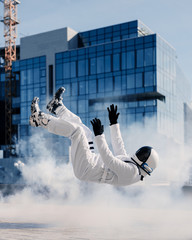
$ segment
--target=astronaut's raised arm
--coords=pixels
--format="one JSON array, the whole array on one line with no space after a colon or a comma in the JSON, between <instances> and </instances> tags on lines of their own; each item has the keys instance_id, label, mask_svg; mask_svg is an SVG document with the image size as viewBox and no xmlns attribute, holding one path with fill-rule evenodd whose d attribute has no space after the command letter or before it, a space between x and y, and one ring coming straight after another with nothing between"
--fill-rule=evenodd
<instances>
[{"instance_id":1,"label":"astronaut's raised arm","mask_svg":"<svg viewBox=\"0 0 192 240\"><path fill-rule=\"evenodd\" d=\"M95 141L97 145L98 150L103 161L105 165L105 166L118 175L121 175L121 177L127 177L131 175L131 174L135 174L135 168L133 164L128 164L119 159L113 155L109 148L105 138L105 135L103 134L95 137Z\"/></svg>"},{"instance_id":2,"label":"astronaut's raised arm","mask_svg":"<svg viewBox=\"0 0 192 240\"><path fill-rule=\"evenodd\" d=\"M117 105L112 104L113 105L109 105L111 106L107 108L108 112L108 114L110 125L110 129L112 145L114 153L116 156L119 155L127 155L124 145L124 143L121 134L119 125L117 119L118 121L119 114Z\"/></svg>"},{"instance_id":3,"label":"astronaut's raised arm","mask_svg":"<svg viewBox=\"0 0 192 240\"><path fill-rule=\"evenodd\" d=\"M118 123L110 126L111 141L114 153L115 156L120 155L127 155L127 153L125 149L124 143L121 135L120 128L119 124Z\"/></svg>"}]
</instances>

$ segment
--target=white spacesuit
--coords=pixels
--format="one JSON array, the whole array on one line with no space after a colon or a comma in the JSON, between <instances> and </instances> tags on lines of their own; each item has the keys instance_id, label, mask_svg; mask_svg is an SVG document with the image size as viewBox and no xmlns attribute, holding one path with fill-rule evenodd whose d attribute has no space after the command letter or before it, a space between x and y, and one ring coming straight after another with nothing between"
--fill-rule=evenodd
<instances>
[{"instance_id":1,"label":"white spacesuit","mask_svg":"<svg viewBox=\"0 0 192 240\"><path fill-rule=\"evenodd\" d=\"M155 150L150 147L143 147L145 152L141 149L137 151L141 154L136 154L131 157L126 153L123 141L121 136L119 124L117 122L118 115L116 106L115 110L113 105L108 108L109 116L112 115L110 121L112 121L110 128L111 138L114 155L110 150L106 141L102 126L100 120L96 118L92 121L91 121L95 135L95 140L99 153L96 154L90 150L94 147L90 147L89 143L92 143L92 133L82 122L80 118L71 112L63 105L61 95L64 91L64 88L60 88L56 93L54 97L47 106L50 112L56 114L56 117L41 112L38 105L38 98L34 98L32 102L31 109L30 125L35 127L42 126L50 132L54 134L70 138L71 140L71 159L75 176L79 179L85 181L100 182L118 186L123 186L135 183L143 179L143 177L152 172L156 168L158 160L158 156Z\"/></svg>"}]
</instances>

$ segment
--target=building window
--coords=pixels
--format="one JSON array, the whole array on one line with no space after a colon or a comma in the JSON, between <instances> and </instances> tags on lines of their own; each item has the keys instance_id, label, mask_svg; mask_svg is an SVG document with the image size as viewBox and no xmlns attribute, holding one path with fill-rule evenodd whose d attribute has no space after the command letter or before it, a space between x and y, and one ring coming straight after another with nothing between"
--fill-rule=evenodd
<instances>
[{"instance_id":1,"label":"building window","mask_svg":"<svg viewBox=\"0 0 192 240\"><path fill-rule=\"evenodd\" d=\"M34 88L34 96L39 96L40 94L40 88Z\"/></svg>"},{"instance_id":2,"label":"building window","mask_svg":"<svg viewBox=\"0 0 192 240\"><path fill-rule=\"evenodd\" d=\"M83 95L86 94L86 82L84 81L80 81L79 84L79 95Z\"/></svg>"},{"instance_id":3,"label":"building window","mask_svg":"<svg viewBox=\"0 0 192 240\"><path fill-rule=\"evenodd\" d=\"M105 55L105 72L110 72L111 70L111 55L107 55L106 57Z\"/></svg>"},{"instance_id":4,"label":"building window","mask_svg":"<svg viewBox=\"0 0 192 240\"><path fill-rule=\"evenodd\" d=\"M72 84L71 90L72 92L72 96L77 96L78 94L78 84L79 83L75 82L73 83Z\"/></svg>"},{"instance_id":5,"label":"building window","mask_svg":"<svg viewBox=\"0 0 192 240\"><path fill-rule=\"evenodd\" d=\"M151 70L150 72L145 72L144 83L145 87L152 86L154 85L154 74Z\"/></svg>"},{"instance_id":6,"label":"building window","mask_svg":"<svg viewBox=\"0 0 192 240\"><path fill-rule=\"evenodd\" d=\"M27 95L26 90L21 90L21 102L26 102L27 98ZM38 96L38 95L37 94L37 96Z\"/></svg>"},{"instance_id":7,"label":"building window","mask_svg":"<svg viewBox=\"0 0 192 240\"><path fill-rule=\"evenodd\" d=\"M27 78L28 84L33 84L33 70L32 69L28 69L27 72Z\"/></svg>"},{"instance_id":8,"label":"building window","mask_svg":"<svg viewBox=\"0 0 192 240\"><path fill-rule=\"evenodd\" d=\"M78 75L79 77L84 76L85 76L86 70L86 61L85 60L81 60L79 61L78 62Z\"/></svg>"},{"instance_id":9,"label":"building window","mask_svg":"<svg viewBox=\"0 0 192 240\"><path fill-rule=\"evenodd\" d=\"M125 90L127 87L127 79L125 75L123 75L122 78L122 90Z\"/></svg>"},{"instance_id":10,"label":"building window","mask_svg":"<svg viewBox=\"0 0 192 240\"><path fill-rule=\"evenodd\" d=\"M85 113L86 111L86 100L79 100L78 103L78 113Z\"/></svg>"},{"instance_id":11,"label":"building window","mask_svg":"<svg viewBox=\"0 0 192 240\"><path fill-rule=\"evenodd\" d=\"M104 58L102 55L101 57L97 57L97 74L103 73L104 71Z\"/></svg>"},{"instance_id":12,"label":"building window","mask_svg":"<svg viewBox=\"0 0 192 240\"><path fill-rule=\"evenodd\" d=\"M129 51L131 52L127 52L127 69L131 69L135 67L135 52L133 51Z\"/></svg>"},{"instance_id":13,"label":"building window","mask_svg":"<svg viewBox=\"0 0 192 240\"><path fill-rule=\"evenodd\" d=\"M145 51L145 66L150 66L154 64L154 61L153 48L146 48Z\"/></svg>"},{"instance_id":14,"label":"building window","mask_svg":"<svg viewBox=\"0 0 192 240\"><path fill-rule=\"evenodd\" d=\"M35 68L34 71L34 83L39 83L40 75L40 73L39 68Z\"/></svg>"},{"instance_id":15,"label":"building window","mask_svg":"<svg viewBox=\"0 0 192 240\"><path fill-rule=\"evenodd\" d=\"M105 91L108 92L113 91L113 78L111 77L107 77L109 78L105 78Z\"/></svg>"},{"instance_id":16,"label":"building window","mask_svg":"<svg viewBox=\"0 0 192 240\"><path fill-rule=\"evenodd\" d=\"M97 85L96 80L90 80L89 83L89 93L96 93L97 89Z\"/></svg>"},{"instance_id":17,"label":"building window","mask_svg":"<svg viewBox=\"0 0 192 240\"><path fill-rule=\"evenodd\" d=\"M135 110L136 107L137 109L137 102L133 101L135 102L128 102L128 107L130 108L134 108L134 110ZM135 111L134 111L134 112L135 112Z\"/></svg>"},{"instance_id":18,"label":"building window","mask_svg":"<svg viewBox=\"0 0 192 240\"><path fill-rule=\"evenodd\" d=\"M135 83L134 74L131 74L127 76L127 88L130 89L135 88Z\"/></svg>"},{"instance_id":19,"label":"building window","mask_svg":"<svg viewBox=\"0 0 192 240\"><path fill-rule=\"evenodd\" d=\"M56 67L56 78L57 80L61 80L63 76L63 68L62 64L57 64Z\"/></svg>"},{"instance_id":20,"label":"building window","mask_svg":"<svg viewBox=\"0 0 192 240\"><path fill-rule=\"evenodd\" d=\"M22 70L21 73L21 85L26 85L27 83L27 74L26 70Z\"/></svg>"},{"instance_id":21,"label":"building window","mask_svg":"<svg viewBox=\"0 0 192 240\"><path fill-rule=\"evenodd\" d=\"M65 86L64 86L66 90L65 91L65 95L66 97L71 95L71 85L69 84L65 84Z\"/></svg>"},{"instance_id":22,"label":"building window","mask_svg":"<svg viewBox=\"0 0 192 240\"><path fill-rule=\"evenodd\" d=\"M98 91L99 93L103 93L104 91L104 78L100 78L102 79L98 79Z\"/></svg>"},{"instance_id":23,"label":"building window","mask_svg":"<svg viewBox=\"0 0 192 240\"><path fill-rule=\"evenodd\" d=\"M120 55L118 54L114 54L113 57L113 71L117 71L120 70Z\"/></svg>"},{"instance_id":24,"label":"building window","mask_svg":"<svg viewBox=\"0 0 192 240\"><path fill-rule=\"evenodd\" d=\"M121 76L118 76L114 77L114 90L117 91L121 90Z\"/></svg>"},{"instance_id":25,"label":"building window","mask_svg":"<svg viewBox=\"0 0 192 240\"><path fill-rule=\"evenodd\" d=\"M121 55L121 69L124 70L127 68L127 63L126 59L127 55L124 51Z\"/></svg>"},{"instance_id":26,"label":"building window","mask_svg":"<svg viewBox=\"0 0 192 240\"><path fill-rule=\"evenodd\" d=\"M27 93L27 100L30 102L33 98L34 96L33 92L33 88L28 88Z\"/></svg>"},{"instance_id":27,"label":"building window","mask_svg":"<svg viewBox=\"0 0 192 240\"><path fill-rule=\"evenodd\" d=\"M71 111L76 114L77 112L77 101L71 101Z\"/></svg>"},{"instance_id":28,"label":"building window","mask_svg":"<svg viewBox=\"0 0 192 240\"><path fill-rule=\"evenodd\" d=\"M75 62L71 62L70 66L71 64L71 70L70 68L71 74L71 78L77 77L76 76L76 62L74 61Z\"/></svg>"},{"instance_id":29,"label":"building window","mask_svg":"<svg viewBox=\"0 0 192 240\"><path fill-rule=\"evenodd\" d=\"M45 77L46 75L46 71L47 70L43 69L41 71L41 77Z\"/></svg>"},{"instance_id":30,"label":"building window","mask_svg":"<svg viewBox=\"0 0 192 240\"><path fill-rule=\"evenodd\" d=\"M136 76L136 88L144 87L143 86L143 73L137 73Z\"/></svg>"},{"instance_id":31,"label":"building window","mask_svg":"<svg viewBox=\"0 0 192 240\"><path fill-rule=\"evenodd\" d=\"M22 108L21 106L21 119L27 119L28 115L27 117L28 112L27 114L27 109L24 105Z\"/></svg>"},{"instance_id":32,"label":"building window","mask_svg":"<svg viewBox=\"0 0 192 240\"><path fill-rule=\"evenodd\" d=\"M70 78L70 63L64 63L63 66L63 77L64 79L69 78Z\"/></svg>"},{"instance_id":33,"label":"building window","mask_svg":"<svg viewBox=\"0 0 192 240\"><path fill-rule=\"evenodd\" d=\"M96 74L96 58L91 58L90 61L90 73L92 74Z\"/></svg>"},{"instance_id":34,"label":"building window","mask_svg":"<svg viewBox=\"0 0 192 240\"><path fill-rule=\"evenodd\" d=\"M46 93L46 88L45 87L41 87L41 95L45 95Z\"/></svg>"},{"instance_id":35,"label":"building window","mask_svg":"<svg viewBox=\"0 0 192 240\"><path fill-rule=\"evenodd\" d=\"M144 58L143 49L139 49L141 50L137 50L137 63L136 67L143 67L144 66L143 62L144 64L143 56Z\"/></svg>"}]
</instances>

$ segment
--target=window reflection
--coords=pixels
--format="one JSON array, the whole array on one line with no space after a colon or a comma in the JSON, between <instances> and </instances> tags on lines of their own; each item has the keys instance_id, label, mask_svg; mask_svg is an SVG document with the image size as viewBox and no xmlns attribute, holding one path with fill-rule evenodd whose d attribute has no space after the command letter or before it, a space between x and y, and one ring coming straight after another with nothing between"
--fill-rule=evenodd
<instances>
[{"instance_id":1,"label":"window reflection","mask_svg":"<svg viewBox=\"0 0 192 240\"><path fill-rule=\"evenodd\" d=\"M85 113L86 111L86 100L79 100L78 103L78 113Z\"/></svg>"},{"instance_id":2,"label":"window reflection","mask_svg":"<svg viewBox=\"0 0 192 240\"><path fill-rule=\"evenodd\" d=\"M33 98L34 97L33 90L32 88L28 88L27 91L27 101L29 101L30 102Z\"/></svg>"},{"instance_id":3,"label":"window reflection","mask_svg":"<svg viewBox=\"0 0 192 240\"><path fill-rule=\"evenodd\" d=\"M105 91L108 92L113 91L113 78L111 77L107 77L109 78L105 78Z\"/></svg>"},{"instance_id":4,"label":"window reflection","mask_svg":"<svg viewBox=\"0 0 192 240\"><path fill-rule=\"evenodd\" d=\"M123 52L121 55L121 69L124 70L127 68L127 60L126 62L127 58L127 53Z\"/></svg>"},{"instance_id":5,"label":"window reflection","mask_svg":"<svg viewBox=\"0 0 192 240\"><path fill-rule=\"evenodd\" d=\"M26 70L22 70L21 73L21 85L26 85L27 83L27 74Z\"/></svg>"},{"instance_id":6,"label":"window reflection","mask_svg":"<svg viewBox=\"0 0 192 240\"><path fill-rule=\"evenodd\" d=\"M145 73L144 77L145 75L144 81L145 87L152 86L154 85L154 73L152 72L145 72Z\"/></svg>"},{"instance_id":7,"label":"window reflection","mask_svg":"<svg viewBox=\"0 0 192 240\"><path fill-rule=\"evenodd\" d=\"M75 82L73 84L72 82L71 93L72 91L72 96L77 96L78 94L78 84L79 83Z\"/></svg>"},{"instance_id":8,"label":"window reflection","mask_svg":"<svg viewBox=\"0 0 192 240\"><path fill-rule=\"evenodd\" d=\"M27 98L26 90L21 90L21 102L26 102Z\"/></svg>"},{"instance_id":9,"label":"window reflection","mask_svg":"<svg viewBox=\"0 0 192 240\"><path fill-rule=\"evenodd\" d=\"M113 57L113 71L117 71L120 70L120 55L118 54L114 54Z\"/></svg>"},{"instance_id":10,"label":"window reflection","mask_svg":"<svg viewBox=\"0 0 192 240\"><path fill-rule=\"evenodd\" d=\"M62 64L57 64L56 67L56 79L60 80L61 79L63 78L63 68Z\"/></svg>"},{"instance_id":11,"label":"window reflection","mask_svg":"<svg viewBox=\"0 0 192 240\"><path fill-rule=\"evenodd\" d=\"M45 69L41 69L41 77L45 77L46 75L46 70Z\"/></svg>"},{"instance_id":12,"label":"window reflection","mask_svg":"<svg viewBox=\"0 0 192 240\"><path fill-rule=\"evenodd\" d=\"M114 90L117 91L121 90L121 76L116 76L114 79Z\"/></svg>"},{"instance_id":13,"label":"window reflection","mask_svg":"<svg viewBox=\"0 0 192 240\"><path fill-rule=\"evenodd\" d=\"M90 61L90 70L91 74L96 74L96 58L91 58Z\"/></svg>"},{"instance_id":14,"label":"window reflection","mask_svg":"<svg viewBox=\"0 0 192 240\"><path fill-rule=\"evenodd\" d=\"M71 95L71 85L66 83L64 84L65 90L65 95L66 97ZM62 85L58 86L58 89L60 86Z\"/></svg>"},{"instance_id":15,"label":"window reflection","mask_svg":"<svg viewBox=\"0 0 192 240\"><path fill-rule=\"evenodd\" d=\"M65 79L70 77L70 63L64 63L63 66L63 78Z\"/></svg>"},{"instance_id":16,"label":"window reflection","mask_svg":"<svg viewBox=\"0 0 192 240\"><path fill-rule=\"evenodd\" d=\"M134 88L135 87L135 83L134 74L131 74L127 76L127 88L130 89Z\"/></svg>"},{"instance_id":17,"label":"window reflection","mask_svg":"<svg viewBox=\"0 0 192 240\"><path fill-rule=\"evenodd\" d=\"M89 93L96 93L97 89L97 85L96 80L90 80L88 84L89 84Z\"/></svg>"},{"instance_id":18,"label":"window reflection","mask_svg":"<svg viewBox=\"0 0 192 240\"><path fill-rule=\"evenodd\" d=\"M111 55L107 55L109 56L105 56L105 72L110 72L111 70Z\"/></svg>"},{"instance_id":19,"label":"window reflection","mask_svg":"<svg viewBox=\"0 0 192 240\"><path fill-rule=\"evenodd\" d=\"M99 93L103 93L105 89L104 86L105 88L104 83L105 83L104 78L100 78L102 79L98 79L98 91Z\"/></svg>"},{"instance_id":20,"label":"window reflection","mask_svg":"<svg viewBox=\"0 0 192 240\"><path fill-rule=\"evenodd\" d=\"M35 68L34 71L34 83L39 83L40 75L40 73L39 68Z\"/></svg>"},{"instance_id":21,"label":"window reflection","mask_svg":"<svg viewBox=\"0 0 192 240\"><path fill-rule=\"evenodd\" d=\"M144 60L143 56L144 58L143 49L139 49L141 50L137 50L137 63L136 67L143 67L144 65Z\"/></svg>"},{"instance_id":22,"label":"window reflection","mask_svg":"<svg viewBox=\"0 0 192 240\"><path fill-rule=\"evenodd\" d=\"M153 48L146 48L145 51L145 66L149 66L154 64L154 63Z\"/></svg>"},{"instance_id":23,"label":"window reflection","mask_svg":"<svg viewBox=\"0 0 192 240\"><path fill-rule=\"evenodd\" d=\"M71 74L71 78L76 77L76 62L74 61L75 62L71 62L70 70Z\"/></svg>"},{"instance_id":24,"label":"window reflection","mask_svg":"<svg viewBox=\"0 0 192 240\"><path fill-rule=\"evenodd\" d=\"M77 101L71 101L71 108L70 108L73 113L77 114Z\"/></svg>"},{"instance_id":25,"label":"window reflection","mask_svg":"<svg viewBox=\"0 0 192 240\"><path fill-rule=\"evenodd\" d=\"M131 52L127 52L127 68L130 69L134 68L135 66L135 52L133 51L129 51Z\"/></svg>"},{"instance_id":26,"label":"window reflection","mask_svg":"<svg viewBox=\"0 0 192 240\"><path fill-rule=\"evenodd\" d=\"M103 73L104 71L104 57L102 56L100 57L98 57L97 60L97 73L100 74L98 73Z\"/></svg>"},{"instance_id":27,"label":"window reflection","mask_svg":"<svg viewBox=\"0 0 192 240\"><path fill-rule=\"evenodd\" d=\"M79 84L79 95L83 95L86 94L86 82L84 81L80 81Z\"/></svg>"},{"instance_id":28,"label":"window reflection","mask_svg":"<svg viewBox=\"0 0 192 240\"><path fill-rule=\"evenodd\" d=\"M136 76L136 87L141 88L139 87L143 87L143 74L141 73L137 73Z\"/></svg>"},{"instance_id":29,"label":"window reflection","mask_svg":"<svg viewBox=\"0 0 192 240\"><path fill-rule=\"evenodd\" d=\"M86 64L85 60L79 60L78 63L78 76L80 77L85 75L86 71Z\"/></svg>"}]
</instances>

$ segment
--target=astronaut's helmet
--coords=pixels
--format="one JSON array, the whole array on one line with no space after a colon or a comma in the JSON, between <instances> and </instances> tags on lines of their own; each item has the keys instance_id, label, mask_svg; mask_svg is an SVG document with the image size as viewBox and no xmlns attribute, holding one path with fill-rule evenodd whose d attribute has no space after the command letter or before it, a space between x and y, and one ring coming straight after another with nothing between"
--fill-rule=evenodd
<instances>
[{"instance_id":1,"label":"astronaut's helmet","mask_svg":"<svg viewBox=\"0 0 192 240\"><path fill-rule=\"evenodd\" d=\"M157 166L159 161L159 157L157 153L153 148L148 146L144 146L144 147L139 148L136 152L132 157L132 160L142 169L149 175L150 175Z\"/></svg>"}]
</instances>

